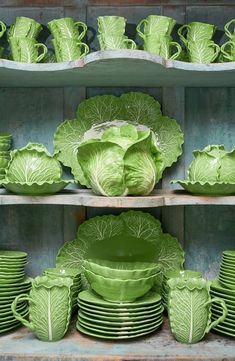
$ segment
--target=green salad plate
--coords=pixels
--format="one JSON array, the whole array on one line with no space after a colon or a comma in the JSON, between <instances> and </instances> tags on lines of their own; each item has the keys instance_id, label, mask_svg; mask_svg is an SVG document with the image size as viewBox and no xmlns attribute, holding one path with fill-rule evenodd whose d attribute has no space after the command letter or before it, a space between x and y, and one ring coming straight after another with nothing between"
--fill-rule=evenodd
<instances>
[{"instance_id":1,"label":"green salad plate","mask_svg":"<svg viewBox=\"0 0 235 361\"><path fill-rule=\"evenodd\" d=\"M181 180L175 180L170 183L175 184L180 184L184 189L190 193L192 193L198 195L218 196L229 195L235 194L235 183L225 182L208 182Z\"/></svg>"}]
</instances>

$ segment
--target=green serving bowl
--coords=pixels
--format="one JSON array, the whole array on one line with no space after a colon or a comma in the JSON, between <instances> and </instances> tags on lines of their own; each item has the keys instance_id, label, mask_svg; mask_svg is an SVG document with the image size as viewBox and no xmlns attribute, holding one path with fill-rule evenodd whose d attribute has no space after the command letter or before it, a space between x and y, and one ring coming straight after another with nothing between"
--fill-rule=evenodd
<instances>
[{"instance_id":1,"label":"green serving bowl","mask_svg":"<svg viewBox=\"0 0 235 361\"><path fill-rule=\"evenodd\" d=\"M86 259L83 264L84 269L92 272L98 275L112 279L129 280L137 280L142 278L146 278L158 274L161 270L161 265L156 263L144 262L125 262L113 261L94 259Z\"/></svg>"},{"instance_id":2,"label":"green serving bowl","mask_svg":"<svg viewBox=\"0 0 235 361\"><path fill-rule=\"evenodd\" d=\"M153 286L156 278L155 274L149 277L145 278L140 278L135 280L129 279L124 280L105 277L98 275L90 271L85 269L84 272L85 276L90 284L91 288L98 294L108 301L113 302L133 302L138 298L146 294Z\"/></svg>"}]
</instances>

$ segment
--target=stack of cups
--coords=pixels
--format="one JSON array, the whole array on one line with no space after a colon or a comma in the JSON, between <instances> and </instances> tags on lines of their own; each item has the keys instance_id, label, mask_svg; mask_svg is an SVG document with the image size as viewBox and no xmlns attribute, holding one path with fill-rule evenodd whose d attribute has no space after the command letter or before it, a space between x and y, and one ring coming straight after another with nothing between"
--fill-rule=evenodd
<instances>
[{"instance_id":1,"label":"stack of cups","mask_svg":"<svg viewBox=\"0 0 235 361\"><path fill-rule=\"evenodd\" d=\"M176 21L169 17L157 15L151 15L144 19L138 24L136 29L138 34L144 41L144 50L161 56L166 59L177 59L180 55L182 50L180 45L172 40L171 34L176 23ZM173 48L175 50L173 53Z\"/></svg>"},{"instance_id":2,"label":"stack of cups","mask_svg":"<svg viewBox=\"0 0 235 361\"><path fill-rule=\"evenodd\" d=\"M189 61L193 63L210 63L216 60L220 52L220 48L212 39L216 29L216 26L210 24L198 22L192 22L192 23L181 26L178 31L178 34L181 40L187 49Z\"/></svg>"},{"instance_id":3,"label":"stack of cups","mask_svg":"<svg viewBox=\"0 0 235 361\"><path fill-rule=\"evenodd\" d=\"M3 36L6 30L6 26L1 20L0 22L0 38ZM0 47L0 58L2 58L4 52L4 48L2 47Z\"/></svg>"},{"instance_id":4,"label":"stack of cups","mask_svg":"<svg viewBox=\"0 0 235 361\"><path fill-rule=\"evenodd\" d=\"M25 17L16 17L15 23L11 25L8 36L9 44L10 44L12 60L27 63L37 63L43 60L48 51L45 45L37 42L37 38L42 28L41 24L37 23L34 19L32 19Z\"/></svg>"},{"instance_id":5,"label":"stack of cups","mask_svg":"<svg viewBox=\"0 0 235 361\"><path fill-rule=\"evenodd\" d=\"M221 53L222 57L220 59L222 62L235 61L235 26L234 28L235 23L235 19L233 19L227 23L224 27L225 32L227 36L230 39L226 43L221 46ZM233 24L233 31L229 31L231 30L229 29Z\"/></svg>"},{"instance_id":6,"label":"stack of cups","mask_svg":"<svg viewBox=\"0 0 235 361\"><path fill-rule=\"evenodd\" d=\"M116 16L101 16L97 18L98 24L98 29L99 33L98 38L101 50L127 49L136 49L136 45L133 40L124 35L125 34L126 20L124 17Z\"/></svg>"},{"instance_id":7,"label":"stack of cups","mask_svg":"<svg viewBox=\"0 0 235 361\"><path fill-rule=\"evenodd\" d=\"M82 22L75 22L70 16L65 18L51 20L48 24L48 26L54 38L52 41L55 52L57 62L71 61L83 58L89 51L88 45L80 41L85 37L87 30L87 26Z\"/></svg>"},{"instance_id":8,"label":"stack of cups","mask_svg":"<svg viewBox=\"0 0 235 361\"><path fill-rule=\"evenodd\" d=\"M5 177L6 170L8 166L10 159L10 150L11 146L12 138L11 134L7 133L0 133L0 181L4 179Z\"/></svg>"}]
</instances>

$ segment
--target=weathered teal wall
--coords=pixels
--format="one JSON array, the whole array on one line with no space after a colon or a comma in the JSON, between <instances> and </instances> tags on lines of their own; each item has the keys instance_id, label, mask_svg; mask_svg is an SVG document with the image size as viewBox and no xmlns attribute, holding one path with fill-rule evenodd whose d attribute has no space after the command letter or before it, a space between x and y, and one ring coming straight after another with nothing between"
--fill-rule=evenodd
<instances>
[{"instance_id":1,"label":"weathered teal wall","mask_svg":"<svg viewBox=\"0 0 235 361\"><path fill-rule=\"evenodd\" d=\"M166 172L161 184L162 188L169 188L169 180L175 177L184 177L185 170L192 158L192 150L203 147L211 143L224 143L229 149L235 145L235 88L192 88L188 89L176 88L140 89L156 97L162 104L164 113L176 118L184 129L185 137L184 153L179 162ZM150 14L162 14L172 16L180 23L194 21L205 21L217 24L221 31L218 35L218 40L222 35L223 25L230 19L235 17L235 1L166 1L167 5L162 1L146 1L144 6L135 6L134 1L130 0L131 6L120 6L121 1L114 1L118 6L108 6L109 1L97 2L90 0L88 6L85 1L32 1L32 7L22 7L24 1L2 1L0 5L0 19L8 24L12 23L17 15L29 16L45 24L51 19L68 15L81 20L87 19L88 25L96 29L96 16L107 14L124 15L128 20L127 32L135 39L134 25L142 18ZM98 94L120 94L133 89L106 88L27 89L23 88L13 89L0 89L0 131L9 131L13 133L15 147L23 146L29 141L43 142L52 151L52 139L55 129L64 119L73 117L78 103L84 98ZM75 237L78 220L82 218L82 212L74 207L50 206L0 206L0 247L7 247L15 249L23 249L29 252L30 258L28 268L29 274L36 275L46 266L53 265L58 248L66 241ZM221 251L226 248L234 248L235 223L234 216L235 207L189 206L191 207L176 207L161 209L150 209L151 213L157 215L163 222L164 229L177 236L183 244L186 251L187 266L204 271L208 276L213 276L217 269ZM86 209L86 217L113 212L109 210ZM98 42L92 41L91 46L96 49ZM113 210L117 214L123 210Z\"/></svg>"}]
</instances>

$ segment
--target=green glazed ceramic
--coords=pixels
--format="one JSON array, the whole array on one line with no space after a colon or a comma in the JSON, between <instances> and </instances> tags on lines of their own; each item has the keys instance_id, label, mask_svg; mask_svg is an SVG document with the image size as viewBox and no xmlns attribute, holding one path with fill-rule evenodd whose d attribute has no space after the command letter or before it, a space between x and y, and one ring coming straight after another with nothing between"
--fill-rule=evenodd
<instances>
[{"instance_id":1,"label":"green glazed ceramic","mask_svg":"<svg viewBox=\"0 0 235 361\"><path fill-rule=\"evenodd\" d=\"M188 42L187 47L188 49L189 61L193 63L211 63L216 60L220 52L220 47L212 41L210 40L203 40L201 41L192 41Z\"/></svg>"},{"instance_id":2,"label":"green glazed ceramic","mask_svg":"<svg viewBox=\"0 0 235 361\"><path fill-rule=\"evenodd\" d=\"M170 183L174 184L178 183L179 184L187 191L190 193L197 195L219 196L227 195L231 195L235 194L235 183L217 182L212 182L190 181L187 180L183 181L179 180L175 180Z\"/></svg>"},{"instance_id":3,"label":"green glazed ceramic","mask_svg":"<svg viewBox=\"0 0 235 361\"><path fill-rule=\"evenodd\" d=\"M150 15L145 19L141 20L136 29L138 34L141 38L145 39L146 35L158 34L170 36L174 27L176 23L177 22L173 19L169 17L158 15Z\"/></svg>"},{"instance_id":4,"label":"green glazed ceramic","mask_svg":"<svg viewBox=\"0 0 235 361\"><path fill-rule=\"evenodd\" d=\"M0 329L0 334L2 334L10 331L19 327L21 324L22 323L19 322L15 323L15 324L5 328Z\"/></svg>"},{"instance_id":5,"label":"green glazed ceramic","mask_svg":"<svg viewBox=\"0 0 235 361\"><path fill-rule=\"evenodd\" d=\"M11 308L11 304L9 307L10 308L5 309L7 310L1 309L0 319L10 316L14 316L13 315ZM20 312L26 310L28 308L27 303L24 303L18 306L20 307L16 308L18 309L16 310Z\"/></svg>"},{"instance_id":6,"label":"green glazed ceramic","mask_svg":"<svg viewBox=\"0 0 235 361\"><path fill-rule=\"evenodd\" d=\"M219 279L216 279L211 282L211 290L219 291L221 294L234 296L235 298L235 289L234 291L229 289L225 287L223 287L218 280Z\"/></svg>"},{"instance_id":7,"label":"green glazed ceramic","mask_svg":"<svg viewBox=\"0 0 235 361\"><path fill-rule=\"evenodd\" d=\"M12 138L12 134L5 132L0 132L0 140L5 140L10 141Z\"/></svg>"},{"instance_id":8,"label":"green glazed ceramic","mask_svg":"<svg viewBox=\"0 0 235 361\"><path fill-rule=\"evenodd\" d=\"M20 17L16 17L15 24L13 24L10 28L8 36L11 37L23 38L36 39L42 29L42 26L33 19L21 16Z\"/></svg>"},{"instance_id":9,"label":"green glazed ceramic","mask_svg":"<svg viewBox=\"0 0 235 361\"><path fill-rule=\"evenodd\" d=\"M41 43L37 43L35 39L27 38L22 38L10 37L9 39L9 43L11 48L12 58L15 61L27 63L37 63L41 61L45 56L48 50L47 49L46 45L45 45Z\"/></svg>"},{"instance_id":10,"label":"green glazed ceramic","mask_svg":"<svg viewBox=\"0 0 235 361\"><path fill-rule=\"evenodd\" d=\"M222 53L224 58L228 61L235 61L235 39L234 37L234 41L228 41L224 44L221 47L221 53Z\"/></svg>"},{"instance_id":11,"label":"green glazed ceramic","mask_svg":"<svg viewBox=\"0 0 235 361\"><path fill-rule=\"evenodd\" d=\"M146 35L144 39L144 50L158 55L166 59L176 59L180 56L182 49L180 45L178 43L174 42L170 36L163 36L159 37L154 34L149 34L151 35Z\"/></svg>"},{"instance_id":12,"label":"green glazed ceramic","mask_svg":"<svg viewBox=\"0 0 235 361\"><path fill-rule=\"evenodd\" d=\"M0 152L5 152L10 150L11 146L11 142L2 142L0 139Z\"/></svg>"},{"instance_id":13,"label":"green glazed ceramic","mask_svg":"<svg viewBox=\"0 0 235 361\"><path fill-rule=\"evenodd\" d=\"M89 51L89 47L84 43L79 42L79 40L73 38L69 38L65 39L63 38L59 38L61 39L52 39L52 42L55 50L55 54L57 62L71 61L74 60L82 59Z\"/></svg>"},{"instance_id":14,"label":"green glazed ceramic","mask_svg":"<svg viewBox=\"0 0 235 361\"><path fill-rule=\"evenodd\" d=\"M235 273L235 262L234 265L230 264L228 264L223 261L221 264L220 268L223 272L227 272L232 274L233 276Z\"/></svg>"},{"instance_id":15,"label":"green glazed ceramic","mask_svg":"<svg viewBox=\"0 0 235 361\"><path fill-rule=\"evenodd\" d=\"M190 22L192 23L181 26L178 30L178 34L183 43L187 46L188 46L188 42L199 42L207 40L211 40L215 32L217 27L215 25L199 22Z\"/></svg>"},{"instance_id":16,"label":"green glazed ceramic","mask_svg":"<svg viewBox=\"0 0 235 361\"><path fill-rule=\"evenodd\" d=\"M102 276L105 277L121 279L123 280L128 279L134 279L145 278L150 276L155 275L161 271L161 265L156 263L144 262L126 262L110 261L98 259L88 259L84 260L83 267L87 270Z\"/></svg>"},{"instance_id":17,"label":"green glazed ceramic","mask_svg":"<svg viewBox=\"0 0 235 361\"><path fill-rule=\"evenodd\" d=\"M29 297L26 293L16 297L12 305L12 310L14 315L17 320L22 322L26 327L30 328L39 339L43 341L56 341L61 339L67 331L71 316L71 301L70 288L72 285L72 280L69 278L62 278L52 279L45 276L41 277L36 277L33 282ZM23 301L25 300L29 302L29 322L25 319L16 311L16 307L19 301Z\"/></svg>"},{"instance_id":18,"label":"green glazed ceramic","mask_svg":"<svg viewBox=\"0 0 235 361\"><path fill-rule=\"evenodd\" d=\"M67 17L65 18L55 19L49 22L48 25L49 29L53 36L56 40L65 39L73 39L77 42L80 42L84 37L87 31L87 25L82 22L77 21L79 22L74 21L71 17Z\"/></svg>"},{"instance_id":19,"label":"green glazed ceramic","mask_svg":"<svg viewBox=\"0 0 235 361\"><path fill-rule=\"evenodd\" d=\"M75 182L72 180L50 181L34 182L25 183L23 182L12 182L4 180L0 182L7 190L13 193L20 194L31 195L35 195L52 194L57 193L61 191L69 184Z\"/></svg>"},{"instance_id":20,"label":"green glazed ceramic","mask_svg":"<svg viewBox=\"0 0 235 361\"><path fill-rule=\"evenodd\" d=\"M225 250L227 251L223 251L223 257L225 257L230 258L235 260L235 251L231 250Z\"/></svg>"},{"instance_id":21,"label":"green glazed ceramic","mask_svg":"<svg viewBox=\"0 0 235 361\"><path fill-rule=\"evenodd\" d=\"M220 274L223 276L225 276L232 279L233 281L235 278L234 279L235 274L235 270L233 271L229 271L229 269L224 268L226 269L224 269L221 265L219 273Z\"/></svg>"},{"instance_id":22,"label":"green glazed ceramic","mask_svg":"<svg viewBox=\"0 0 235 361\"><path fill-rule=\"evenodd\" d=\"M230 39L234 42L235 40L235 19L233 19L229 21L224 27L225 32L226 34L229 38ZM232 27L233 25L233 30L231 30L229 29L231 25Z\"/></svg>"},{"instance_id":23,"label":"green glazed ceramic","mask_svg":"<svg viewBox=\"0 0 235 361\"><path fill-rule=\"evenodd\" d=\"M9 159L4 158L0 157L0 168L6 168L8 166L9 160Z\"/></svg>"},{"instance_id":24,"label":"green glazed ceramic","mask_svg":"<svg viewBox=\"0 0 235 361\"><path fill-rule=\"evenodd\" d=\"M153 287L155 280L155 275L146 278L142 278L135 280L131 280L125 279L127 280L114 279L106 277L100 276L90 271L84 269L84 274L87 280L90 284L91 288L105 299L109 301L120 302L132 302L139 297L143 296L145 294Z\"/></svg>"},{"instance_id":25,"label":"green glazed ceramic","mask_svg":"<svg viewBox=\"0 0 235 361\"><path fill-rule=\"evenodd\" d=\"M97 19L99 33L103 35L114 36L123 36L125 32L126 23L126 19L124 17L116 16L99 16Z\"/></svg>"},{"instance_id":26,"label":"green glazed ceramic","mask_svg":"<svg viewBox=\"0 0 235 361\"><path fill-rule=\"evenodd\" d=\"M168 284L170 288L168 306L168 313L170 320L170 326L173 334L177 341L184 343L190 344L198 342L214 327L216 327L220 322L224 321L228 311L225 302L219 298L215 298L211 299L209 293L210 283L203 279L191 278L186 281L180 278L169 279ZM211 303L215 302L220 304L223 309L223 315L211 323Z\"/></svg>"},{"instance_id":27,"label":"green glazed ceramic","mask_svg":"<svg viewBox=\"0 0 235 361\"><path fill-rule=\"evenodd\" d=\"M101 50L106 50L125 49L136 49L136 45L134 41L124 36L110 35L98 35L98 38Z\"/></svg>"},{"instance_id":28,"label":"green glazed ceramic","mask_svg":"<svg viewBox=\"0 0 235 361\"><path fill-rule=\"evenodd\" d=\"M19 251L18 251L0 250L0 263L3 259L6 263L6 259L8 261L13 260L11 261L15 262L15 258L16 259L20 261L21 260L25 260L27 257L27 253Z\"/></svg>"},{"instance_id":29,"label":"green glazed ceramic","mask_svg":"<svg viewBox=\"0 0 235 361\"><path fill-rule=\"evenodd\" d=\"M228 280L221 277L218 278L221 284L225 287L230 289L235 290L235 285L234 283L230 283Z\"/></svg>"},{"instance_id":30,"label":"green glazed ceramic","mask_svg":"<svg viewBox=\"0 0 235 361\"><path fill-rule=\"evenodd\" d=\"M0 38L3 36L6 30L6 26L1 20L0 22Z\"/></svg>"}]
</instances>

